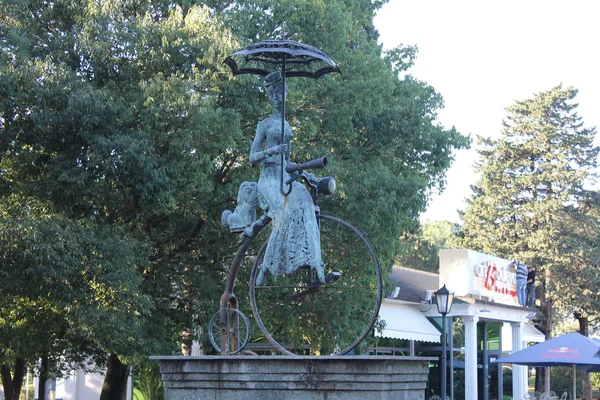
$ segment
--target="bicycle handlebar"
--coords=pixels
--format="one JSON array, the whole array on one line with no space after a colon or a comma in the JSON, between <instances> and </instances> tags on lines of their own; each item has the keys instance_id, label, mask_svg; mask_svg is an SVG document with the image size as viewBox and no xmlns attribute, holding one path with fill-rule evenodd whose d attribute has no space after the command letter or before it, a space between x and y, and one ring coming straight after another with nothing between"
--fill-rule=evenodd
<instances>
[{"instance_id":1,"label":"bicycle handlebar","mask_svg":"<svg viewBox=\"0 0 600 400\"><path fill-rule=\"evenodd\" d=\"M323 157L318 159L312 160L302 164L296 164L292 162L288 162L284 170L289 174L307 169L322 169L320 168L328 169L328 161L326 157Z\"/></svg>"},{"instance_id":2,"label":"bicycle handlebar","mask_svg":"<svg viewBox=\"0 0 600 400\"><path fill-rule=\"evenodd\" d=\"M296 164L292 162L288 162L285 168L286 172L291 175L285 184L289 184L297 180L302 177L308 185L311 192L311 196L316 205L316 197L317 193L321 193L327 195L333 194L336 189L336 183L334 177L324 177L317 180L312 174L308 175L303 171L306 169L313 169L328 168L328 161L326 157L323 157L318 159L312 160L302 164Z\"/></svg>"}]
</instances>

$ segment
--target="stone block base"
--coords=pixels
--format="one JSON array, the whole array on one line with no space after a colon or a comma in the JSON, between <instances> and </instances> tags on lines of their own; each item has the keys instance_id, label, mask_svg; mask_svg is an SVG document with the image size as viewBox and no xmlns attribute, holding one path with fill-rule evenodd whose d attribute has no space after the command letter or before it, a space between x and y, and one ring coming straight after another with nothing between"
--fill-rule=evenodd
<instances>
[{"instance_id":1,"label":"stone block base","mask_svg":"<svg viewBox=\"0 0 600 400\"><path fill-rule=\"evenodd\" d=\"M162 356L153 356L160 364L165 393L165 400L198 400L202 399L255 400L339 400L424 400L430 358L422 357L350 356L207 356L200 357Z\"/></svg>"}]
</instances>

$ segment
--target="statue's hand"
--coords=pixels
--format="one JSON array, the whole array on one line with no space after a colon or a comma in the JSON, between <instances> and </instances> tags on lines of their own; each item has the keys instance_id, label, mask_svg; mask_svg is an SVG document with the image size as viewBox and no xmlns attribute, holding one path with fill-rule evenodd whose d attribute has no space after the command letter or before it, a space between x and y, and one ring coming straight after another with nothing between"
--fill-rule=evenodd
<instances>
[{"instance_id":1,"label":"statue's hand","mask_svg":"<svg viewBox=\"0 0 600 400\"><path fill-rule=\"evenodd\" d=\"M271 147L265 151L266 154L270 156L272 155L285 153L286 152L288 151L288 144L282 144L275 146Z\"/></svg>"},{"instance_id":2,"label":"statue's hand","mask_svg":"<svg viewBox=\"0 0 600 400\"><path fill-rule=\"evenodd\" d=\"M241 233L237 244L240 245L242 244L246 237L251 237L253 234L253 225L255 224L252 224L244 229Z\"/></svg>"},{"instance_id":3,"label":"statue's hand","mask_svg":"<svg viewBox=\"0 0 600 400\"><path fill-rule=\"evenodd\" d=\"M319 179L313 174L309 172L305 171L303 172L306 177L310 183L315 185L318 183Z\"/></svg>"}]
</instances>

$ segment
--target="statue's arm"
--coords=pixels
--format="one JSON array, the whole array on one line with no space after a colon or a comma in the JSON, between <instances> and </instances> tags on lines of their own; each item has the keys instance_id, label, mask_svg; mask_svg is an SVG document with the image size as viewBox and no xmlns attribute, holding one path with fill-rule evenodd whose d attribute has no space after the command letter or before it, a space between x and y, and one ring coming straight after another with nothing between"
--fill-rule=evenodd
<instances>
[{"instance_id":1,"label":"statue's arm","mask_svg":"<svg viewBox=\"0 0 600 400\"><path fill-rule=\"evenodd\" d=\"M252 237L269 222L272 220L267 214L263 214L249 226L247 227L241 232L238 244L240 244L248 237Z\"/></svg>"},{"instance_id":2,"label":"statue's arm","mask_svg":"<svg viewBox=\"0 0 600 400\"><path fill-rule=\"evenodd\" d=\"M252 144L250 153L249 160L252 165L256 165L266 158L266 154L262 150L261 152L262 147L262 143L264 139L264 131L261 127L260 123L257 127L254 139Z\"/></svg>"}]
</instances>

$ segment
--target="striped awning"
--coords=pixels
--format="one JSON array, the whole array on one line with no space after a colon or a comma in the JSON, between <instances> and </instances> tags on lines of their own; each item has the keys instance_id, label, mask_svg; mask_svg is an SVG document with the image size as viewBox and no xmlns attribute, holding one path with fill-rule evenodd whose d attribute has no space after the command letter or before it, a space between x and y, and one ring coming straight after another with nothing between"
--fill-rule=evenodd
<instances>
[{"instance_id":1,"label":"striped awning","mask_svg":"<svg viewBox=\"0 0 600 400\"><path fill-rule=\"evenodd\" d=\"M386 323L385 328L381 331L376 331L375 335L381 337L397 339L401 339L430 342L441 343L441 334L418 309L410 305L391 301L384 300L381 306L379 314L380 318Z\"/></svg>"}]
</instances>

